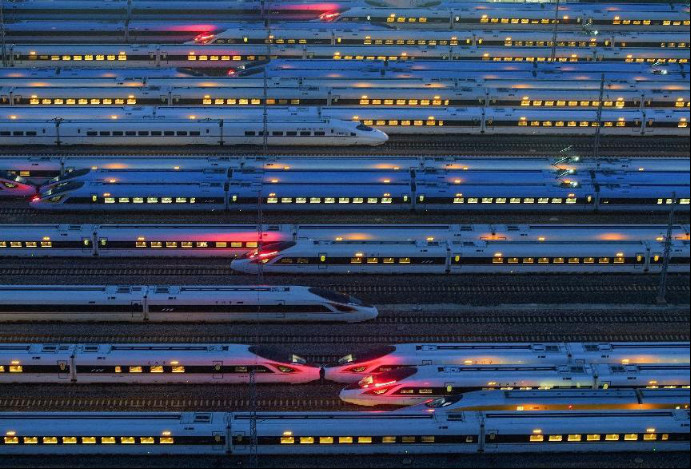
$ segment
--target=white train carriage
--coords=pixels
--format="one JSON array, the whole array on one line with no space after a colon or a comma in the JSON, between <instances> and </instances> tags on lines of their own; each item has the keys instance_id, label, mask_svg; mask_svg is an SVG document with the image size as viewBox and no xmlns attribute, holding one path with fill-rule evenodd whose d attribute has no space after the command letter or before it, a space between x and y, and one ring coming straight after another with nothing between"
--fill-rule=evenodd
<instances>
[{"instance_id":1,"label":"white train carriage","mask_svg":"<svg viewBox=\"0 0 691 469\"><path fill-rule=\"evenodd\" d=\"M250 375L254 372L256 383L280 383L297 384L319 380L319 367L309 365L299 356L268 347L233 344L80 344L75 346L75 356L71 363L71 380L79 383L174 384L234 384L249 383ZM56 382L48 377L48 382Z\"/></svg>"},{"instance_id":2,"label":"white train carriage","mask_svg":"<svg viewBox=\"0 0 691 469\"><path fill-rule=\"evenodd\" d=\"M0 256L5 257L81 257L93 255L94 250L93 239L94 225L71 225L65 224L43 225L19 224L17 225L3 225L0 229L2 233L0 241Z\"/></svg>"},{"instance_id":3,"label":"white train carriage","mask_svg":"<svg viewBox=\"0 0 691 469\"><path fill-rule=\"evenodd\" d=\"M190 114L174 119L162 117L145 116L143 122L140 117L120 118L123 113L114 113L108 118L88 119L88 114L95 109L88 109L81 113L84 120L63 120L57 117L27 121L18 120L16 114L10 114L10 121L0 122L0 143L7 145L211 145L215 146L230 145L262 145L264 140L262 119L254 120L252 115L231 117L232 113L221 119L210 119ZM266 142L270 145L327 145L332 146L365 145L375 146L385 143L389 137L381 131L359 123L327 119L291 117L269 119ZM98 117L110 112L106 107L103 112L95 111ZM62 115L64 111L56 111L55 115Z\"/></svg>"},{"instance_id":4,"label":"white train carriage","mask_svg":"<svg viewBox=\"0 0 691 469\"><path fill-rule=\"evenodd\" d=\"M436 344L399 344L367 350L362 353L349 354L339 359L339 364L326 368L325 378L332 381L348 383L356 382L365 377L404 367L430 365L502 365L515 364L524 365L578 363L643 364L652 363L689 363L689 344L684 342L657 342L653 343L496 343Z\"/></svg>"},{"instance_id":5,"label":"white train carriage","mask_svg":"<svg viewBox=\"0 0 691 469\"><path fill-rule=\"evenodd\" d=\"M228 447L227 417L225 413L215 412L155 413L151 412L111 413L64 412L24 413L9 412L0 414L0 429L4 436L0 441L2 452L8 455L39 454L94 454L131 455L226 454Z\"/></svg>"},{"instance_id":6,"label":"white train carriage","mask_svg":"<svg viewBox=\"0 0 691 469\"><path fill-rule=\"evenodd\" d=\"M265 273L298 273L375 274L428 273L441 274L496 273L522 274L533 273L653 273L661 271L664 261L664 244L660 241L626 241L605 239L593 241L548 241L539 236L537 241L507 241L495 240L442 242L433 240L395 241L359 241L301 240L266 245L231 262L231 269L241 272L257 274L260 264ZM671 272L683 273L689 271L689 240L674 240L671 245L669 268Z\"/></svg>"},{"instance_id":7,"label":"white train carriage","mask_svg":"<svg viewBox=\"0 0 691 469\"><path fill-rule=\"evenodd\" d=\"M260 228L256 225L99 225L92 242L95 247L94 255L101 257L214 257L221 256L231 258L237 257L259 246L260 240L264 244L292 240L294 235L290 226L284 225L265 225Z\"/></svg>"},{"instance_id":8,"label":"white train carriage","mask_svg":"<svg viewBox=\"0 0 691 469\"><path fill-rule=\"evenodd\" d=\"M417 410L422 413L442 411L451 414L472 411L509 411L528 412L541 411L626 410L689 409L689 389L674 389L568 389L550 390L474 391L458 395L433 399L418 405L394 411L395 412L406 412Z\"/></svg>"},{"instance_id":9,"label":"white train carriage","mask_svg":"<svg viewBox=\"0 0 691 469\"><path fill-rule=\"evenodd\" d=\"M358 322L374 318L378 315L376 307L365 303L354 297L325 289L294 286L228 286L224 287L204 286L61 286L39 285L16 286L6 285L0 287L0 321L73 321L82 322L105 321L140 322L146 321L157 322L266 322L325 321Z\"/></svg>"},{"instance_id":10,"label":"white train carriage","mask_svg":"<svg viewBox=\"0 0 691 469\"><path fill-rule=\"evenodd\" d=\"M0 347L0 385L10 383L21 383L64 382L69 383L74 370L72 366L76 345L72 344L22 344L2 343ZM0 311L4 313L2 304L0 304ZM0 296L4 296L1 289Z\"/></svg>"},{"instance_id":11,"label":"white train carriage","mask_svg":"<svg viewBox=\"0 0 691 469\"><path fill-rule=\"evenodd\" d=\"M688 429L689 413L685 410L595 411L527 413L503 412L425 413L413 412L262 412L254 416L248 413L193 412L177 413L117 413L111 412L93 413L20 413L16 412L0 414L0 431L4 436L0 441L4 453L12 455L37 454L225 454L249 455L255 449L260 454L467 454L489 452L571 452L662 451L683 451L688 447L689 433ZM257 423L257 444L253 447L250 429L253 417Z\"/></svg>"},{"instance_id":12,"label":"white train carriage","mask_svg":"<svg viewBox=\"0 0 691 469\"><path fill-rule=\"evenodd\" d=\"M672 364L616 365L607 364L579 365L546 365L494 365L456 366L428 365L417 367L400 368L362 378L358 383L349 385L341 391L340 398L346 402L365 406L388 405L414 405L428 400L471 391L486 390L578 389L643 388L689 388L689 364Z\"/></svg>"}]
</instances>

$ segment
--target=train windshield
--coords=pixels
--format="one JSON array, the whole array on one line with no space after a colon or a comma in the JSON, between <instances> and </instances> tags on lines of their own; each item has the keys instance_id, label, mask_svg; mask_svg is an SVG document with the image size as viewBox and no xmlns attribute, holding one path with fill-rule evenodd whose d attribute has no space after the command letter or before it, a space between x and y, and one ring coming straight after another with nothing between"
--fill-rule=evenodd
<instances>
[{"instance_id":1,"label":"train windshield","mask_svg":"<svg viewBox=\"0 0 691 469\"><path fill-rule=\"evenodd\" d=\"M67 192L81 188L84 184L84 182L74 181L69 181L71 182L66 182L59 184L52 188L42 193L42 195L48 197Z\"/></svg>"},{"instance_id":2,"label":"train windshield","mask_svg":"<svg viewBox=\"0 0 691 469\"><path fill-rule=\"evenodd\" d=\"M49 183L53 183L67 181L75 178L84 176L90 173L91 169L89 168L82 168L84 169L79 169L71 171L63 175L60 175L50 179Z\"/></svg>"},{"instance_id":3,"label":"train windshield","mask_svg":"<svg viewBox=\"0 0 691 469\"><path fill-rule=\"evenodd\" d=\"M357 130L369 132L375 130L371 127L363 124L359 124L356 128Z\"/></svg>"},{"instance_id":4,"label":"train windshield","mask_svg":"<svg viewBox=\"0 0 691 469\"><path fill-rule=\"evenodd\" d=\"M394 352L397 348L394 346L383 346L368 350L361 354L349 354L339 359L338 363L341 365L351 364L361 362L365 362L383 357L389 354Z\"/></svg>"},{"instance_id":5,"label":"train windshield","mask_svg":"<svg viewBox=\"0 0 691 469\"><path fill-rule=\"evenodd\" d=\"M265 359L282 363L305 364L307 363L305 359L297 355L289 353L279 348L268 347L264 346L249 346L249 351L260 357Z\"/></svg>"},{"instance_id":6,"label":"train windshield","mask_svg":"<svg viewBox=\"0 0 691 469\"><path fill-rule=\"evenodd\" d=\"M352 304L360 306L370 306L355 297L349 295L321 288L312 287L308 289L309 292L316 295L333 302L344 304Z\"/></svg>"},{"instance_id":7,"label":"train windshield","mask_svg":"<svg viewBox=\"0 0 691 469\"><path fill-rule=\"evenodd\" d=\"M457 396L445 397L434 399L425 403L428 408L442 408L450 406L456 403L462 399L462 394Z\"/></svg>"}]
</instances>

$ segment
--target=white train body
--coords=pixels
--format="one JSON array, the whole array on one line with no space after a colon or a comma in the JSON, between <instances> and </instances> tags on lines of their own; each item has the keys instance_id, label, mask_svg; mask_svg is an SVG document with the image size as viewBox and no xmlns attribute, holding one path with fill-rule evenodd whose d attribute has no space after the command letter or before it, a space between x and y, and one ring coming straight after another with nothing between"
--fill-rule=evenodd
<instances>
[{"instance_id":1,"label":"white train body","mask_svg":"<svg viewBox=\"0 0 691 469\"><path fill-rule=\"evenodd\" d=\"M342 390L339 397L346 402L365 406L388 405L397 405L401 406L418 404L428 400L476 390L499 390L568 389L586 388L591 389L664 387L669 388L690 387L688 364L662 364L624 365L603 364L582 365L504 365L450 366L428 365L418 367L399 368L386 372L368 376Z\"/></svg>"},{"instance_id":2,"label":"white train body","mask_svg":"<svg viewBox=\"0 0 691 469\"><path fill-rule=\"evenodd\" d=\"M365 377L403 367L431 365L526 365L578 363L596 364L600 363L619 364L689 363L689 342L678 343L503 343L431 344L398 344L347 355L341 358L338 365L326 367L325 378L332 381L348 383L356 382Z\"/></svg>"},{"instance_id":3,"label":"white train body","mask_svg":"<svg viewBox=\"0 0 691 469\"><path fill-rule=\"evenodd\" d=\"M306 383L319 379L319 367L309 365L300 357L267 347L232 344L61 344L57 345L25 344L4 344L0 350L0 383L65 383L76 382L82 384L105 383L148 384L230 384L249 383L251 373L255 374L255 383Z\"/></svg>"},{"instance_id":4,"label":"white train body","mask_svg":"<svg viewBox=\"0 0 691 469\"><path fill-rule=\"evenodd\" d=\"M236 321L259 322L324 321L357 322L377 317L377 309L350 296L318 288L289 286L117 286L6 286L0 286L0 320L5 321L64 321L91 322L95 321L152 322L231 322Z\"/></svg>"},{"instance_id":5,"label":"white train body","mask_svg":"<svg viewBox=\"0 0 691 469\"><path fill-rule=\"evenodd\" d=\"M689 410L654 410L650 411L589 411L522 413L510 412L393 412L259 412L256 416L257 454L474 454L479 453L688 451L689 437ZM82 412L28 413L11 412L0 414L0 446L6 455L43 454L69 454L158 455L162 454L249 455L252 451L250 413L232 412L136 413Z\"/></svg>"},{"instance_id":6,"label":"white train body","mask_svg":"<svg viewBox=\"0 0 691 469\"><path fill-rule=\"evenodd\" d=\"M209 257L222 256L231 258L240 256L257 249L260 241L265 245L281 242L320 240L336 243L345 242L428 241L459 243L514 242L521 241L537 245L547 241L575 243L599 241L606 245L616 241L637 242L659 242L664 240L668 227L664 225L457 225L313 225L309 224L287 225L158 225L137 224L103 225L7 225L0 226L0 257ZM673 225L672 238L681 243L689 240L689 225Z\"/></svg>"},{"instance_id":7,"label":"white train body","mask_svg":"<svg viewBox=\"0 0 691 469\"><path fill-rule=\"evenodd\" d=\"M316 241L310 240L269 245L232 261L230 266L235 270L247 273L257 273L260 263L265 273L340 274L390 274L410 273L449 274L484 273L653 273L662 271L664 246L662 242L608 241L549 242L539 240L535 242L520 242L490 241L449 243L433 241L334 241ZM672 242L669 267L669 272L689 272L689 240Z\"/></svg>"}]
</instances>

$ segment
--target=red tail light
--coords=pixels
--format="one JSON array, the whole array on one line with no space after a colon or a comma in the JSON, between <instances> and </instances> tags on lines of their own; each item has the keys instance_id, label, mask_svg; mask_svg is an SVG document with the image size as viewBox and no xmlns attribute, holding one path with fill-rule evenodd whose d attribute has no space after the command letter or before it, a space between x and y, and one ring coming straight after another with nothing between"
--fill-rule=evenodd
<instances>
[{"instance_id":1,"label":"red tail light","mask_svg":"<svg viewBox=\"0 0 691 469\"><path fill-rule=\"evenodd\" d=\"M326 12L319 15L319 19L322 21L327 22L332 22L336 20L340 15L340 13L338 12Z\"/></svg>"},{"instance_id":2,"label":"red tail light","mask_svg":"<svg viewBox=\"0 0 691 469\"><path fill-rule=\"evenodd\" d=\"M234 77L232 76L236 76L237 73L236 70L231 68L227 72L227 76Z\"/></svg>"},{"instance_id":3,"label":"red tail light","mask_svg":"<svg viewBox=\"0 0 691 469\"><path fill-rule=\"evenodd\" d=\"M36 195L31 198L31 202L36 202L40 200L42 198L38 195Z\"/></svg>"},{"instance_id":4,"label":"red tail light","mask_svg":"<svg viewBox=\"0 0 691 469\"><path fill-rule=\"evenodd\" d=\"M194 42L197 43L202 44L206 44L210 42L215 36L214 34L208 33L201 33L194 38Z\"/></svg>"}]
</instances>

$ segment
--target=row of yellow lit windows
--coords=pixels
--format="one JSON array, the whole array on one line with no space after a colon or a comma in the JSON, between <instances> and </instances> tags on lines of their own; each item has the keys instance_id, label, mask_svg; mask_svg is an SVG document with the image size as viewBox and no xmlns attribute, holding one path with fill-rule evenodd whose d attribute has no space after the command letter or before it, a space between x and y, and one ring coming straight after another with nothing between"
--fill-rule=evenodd
<instances>
[{"instance_id":1,"label":"row of yellow lit windows","mask_svg":"<svg viewBox=\"0 0 691 469\"><path fill-rule=\"evenodd\" d=\"M384 197L380 198L374 197L365 198L361 197L353 197L352 199L349 197L324 197L322 201L322 197L298 197L294 198L288 197L283 197L279 199L278 197L267 197L267 203L272 204L282 203L291 203L304 204L309 202L311 204L321 204L319 203L332 204L338 203L341 204L361 204L365 203L370 204L378 204L376 203L388 204L392 203L392 197Z\"/></svg>"},{"instance_id":2,"label":"row of yellow lit windows","mask_svg":"<svg viewBox=\"0 0 691 469\"><path fill-rule=\"evenodd\" d=\"M688 59L684 58L658 58L660 59L652 58L637 58L627 57L625 62L630 63L642 63L646 62L651 63L679 63L683 64L688 62Z\"/></svg>"},{"instance_id":3,"label":"row of yellow lit windows","mask_svg":"<svg viewBox=\"0 0 691 469\"><path fill-rule=\"evenodd\" d=\"M581 258L575 257L568 258L558 257L556 258L552 258L552 264L562 264L566 263L571 264L581 264ZM624 264L626 260L622 257L617 257L613 258L605 257L597 258L597 263L602 264L609 264L613 262L615 264ZM512 264L518 264L520 259L516 257L506 258L494 256L492 262L494 264L501 264L505 263ZM596 257L587 257L582 259L583 264L596 264ZM537 258L537 264L549 264L551 259L546 257ZM522 264L532 264L536 263L533 257L522 258Z\"/></svg>"},{"instance_id":4,"label":"row of yellow lit windows","mask_svg":"<svg viewBox=\"0 0 691 469\"><path fill-rule=\"evenodd\" d=\"M407 55L397 56L379 56L347 55L341 56L340 53L334 53L332 58L335 60L378 60L382 61L391 60L408 60L409 57ZM442 55L441 58L445 60L448 59L448 55Z\"/></svg>"},{"instance_id":5,"label":"row of yellow lit windows","mask_svg":"<svg viewBox=\"0 0 691 469\"><path fill-rule=\"evenodd\" d=\"M256 248L259 244L255 241L246 242L238 241L229 242L223 241L210 242L206 241L198 241L194 242L190 241L147 241L139 240L135 242L137 248L145 248L149 247L154 248L175 248L179 247L184 248L207 248L211 247L222 248L240 248L244 247L249 248Z\"/></svg>"},{"instance_id":6,"label":"row of yellow lit windows","mask_svg":"<svg viewBox=\"0 0 691 469\"><path fill-rule=\"evenodd\" d=\"M200 55L198 56L191 53L187 57L188 61L231 61L229 60L235 61L239 61L243 60L242 56L237 55L233 56L225 55ZM247 56L246 60L255 60L256 56Z\"/></svg>"},{"instance_id":7,"label":"row of yellow lit windows","mask_svg":"<svg viewBox=\"0 0 691 469\"><path fill-rule=\"evenodd\" d=\"M128 366L126 370L130 373L143 373L143 366ZM180 365L176 365L171 368L172 373L185 373L185 367ZM150 366L150 373L163 373L164 371L163 366ZM122 373L124 367L120 366L114 366L114 373Z\"/></svg>"},{"instance_id":8,"label":"row of yellow lit windows","mask_svg":"<svg viewBox=\"0 0 691 469\"><path fill-rule=\"evenodd\" d=\"M7 369L9 373L22 373L23 371L23 366L18 364L8 365ZM4 365L0 365L0 373L4 373L6 368Z\"/></svg>"},{"instance_id":9,"label":"row of yellow lit windows","mask_svg":"<svg viewBox=\"0 0 691 469\"><path fill-rule=\"evenodd\" d=\"M8 248L6 247L15 248L20 248L24 247L29 248L38 248L36 247L48 248L52 247L52 241L27 241L23 242L19 241L9 241L11 242L4 241L0 241L0 248Z\"/></svg>"},{"instance_id":10,"label":"row of yellow lit windows","mask_svg":"<svg viewBox=\"0 0 691 469\"><path fill-rule=\"evenodd\" d=\"M617 25L650 25L652 20L633 20L627 19L623 20L614 18L612 21L612 24ZM663 20L662 25L668 26L672 25L674 26L687 25L691 24L688 20Z\"/></svg>"},{"instance_id":11,"label":"row of yellow lit windows","mask_svg":"<svg viewBox=\"0 0 691 469\"><path fill-rule=\"evenodd\" d=\"M548 24L557 22L559 20L552 20L544 18L540 19L516 18L496 18L494 17L490 18L486 15L483 15L480 19L480 23L490 23L513 24Z\"/></svg>"},{"instance_id":12,"label":"row of yellow lit windows","mask_svg":"<svg viewBox=\"0 0 691 469\"><path fill-rule=\"evenodd\" d=\"M510 62L514 61L519 62L525 61L530 62L552 62L553 60L551 57L491 57L488 53L484 53L481 59L486 61L490 60L499 62L501 61ZM560 62L578 62L579 60L578 56L572 56L570 57L556 57L553 61ZM585 60L590 61L593 59L590 57L585 57Z\"/></svg>"},{"instance_id":13,"label":"row of yellow lit windows","mask_svg":"<svg viewBox=\"0 0 691 469\"><path fill-rule=\"evenodd\" d=\"M138 444L174 444L174 438L169 436L153 437L110 437L106 436L100 437L75 437L71 436L59 437L52 436L38 437L25 436L21 437L23 444L53 444L57 444L60 442L63 444L119 444L136 444L138 439ZM20 437L17 436L4 436L4 444L20 444Z\"/></svg>"},{"instance_id":14,"label":"row of yellow lit windows","mask_svg":"<svg viewBox=\"0 0 691 469\"><path fill-rule=\"evenodd\" d=\"M40 60L63 61L105 61L103 60L112 61L127 61L127 54L110 54L106 55L102 54L70 55L42 55L38 56L34 53L30 53L29 58L32 60Z\"/></svg>"},{"instance_id":15,"label":"row of yellow lit windows","mask_svg":"<svg viewBox=\"0 0 691 469\"><path fill-rule=\"evenodd\" d=\"M402 258L398 258L396 263L396 258L390 257L381 258L375 257L371 257L365 258L357 256L351 258L350 261L351 264L361 264L365 263L368 264L379 264L380 262L384 264L396 264L394 263L403 264L410 264L411 262L410 258L406 257Z\"/></svg>"},{"instance_id":16,"label":"row of yellow lit windows","mask_svg":"<svg viewBox=\"0 0 691 469\"><path fill-rule=\"evenodd\" d=\"M595 101L581 100L582 101L572 100L567 101L565 100L524 100L521 101L521 106L544 106L548 107L553 106L568 106L572 107L581 106L581 107L590 106L598 107L601 103L599 101ZM622 99L615 101L605 101L601 104L605 107L612 107L623 108L626 102Z\"/></svg>"},{"instance_id":17,"label":"row of yellow lit windows","mask_svg":"<svg viewBox=\"0 0 691 469\"><path fill-rule=\"evenodd\" d=\"M365 38L363 42L364 45L429 45L433 46L440 45L449 45L454 46L459 45L459 41L455 39L449 40L424 40L406 39L408 40L400 39L395 40L393 39L375 39ZM472 44L472 39L466 39L465 44ZM341 41L341 37L336 40L339 44ZM483 40L479 40L480 44Z\"/></svg>"},{"instance_id":18,"label":"row of yellow lit windows","mask_svg":"<svg viewBox=\"0 0 691 469\"><path fill-rule=\"evenodd\" d=\"M526 119L520 119L518 122L518 126L538 126L549 127L553 126L558 127L599 127L599 122L579 121L581 122L573 121L558 121L554 122L550 121L529 121ZM613 122L609 121L603 122L603 127L626 127L626 121L620 120L619 121Z\"/></svg>"},{"instance_id":19,"label":"row of yellow lit windows","mask_svg":"<svg viewBox=\"0 0 691 469\"><path fill-rule=\"evenodd\" d=\"M418 105L425 106L433 105L437 106L444 105L449 105L449 100L433 99L432 100L426 99L420 99L422 100L414 99L370 99L364 98L359 101L360 105L410 105L416 106Z\"/></svg>"},{"instance_id":20,"label":"row of yellow lit windows","mask_svg":"<svg viewBox=\"0 0 691 469\"><path fill-rule=\"evenodd\" d=\"M432 126L444 126L444 120L436 120L432 119L424 120L387 120L389 121L381 119L379 120L366 119L361 122L369 126L375 125L380 126L388 125L391 126L425 126L423 125Z\"/></svg>"},{"instance_id":21,"label":"row of yellow lit windows","mask_svg":"<svg viewBox=\"0 0 691 469\"><path fill-rule=\"evenodd\" d=\"M238 99L232 98L217 98L203 97L203 105L209 105L213 104L220 105L226 104L231 105L258 105L262 104L262 100L259 98L242 98ZM280 99L278 100L270 98L266 100L266 105L277 105L275 104L284 105L300 105L300 99Z\"/></svg>"},{"instance_id":22,"label":"row of yellow lit windows","mask_svg":"<svg viewBox=\"0 0 691 469\"><path fill-rule=\"evenodd\" d=\"M515 204L520 204L523 199L523 203L530 204L536 203L536 198L528 197L522 199L515 197L511 198L501 197L494 198L490 197L481 198L473 197L455 197L453 201L454 204L464 204L462 203L475 204L479 203L486 204L493 204L491 203L502 204L508 203ZM560 204L565 202L567 204L573 204L577 203L577 199L573 196L568 198L551 198L551 204ZM546 204L550 203L550 198L546 197L537 198L537 203L542 204ZM588 199L589 202L592 199Z\"/></svg>"},{"instance_id":23,"label":"row of yellow lit windows","mask_svg":"<svg viewBox=\"0 0 691 469\"><path fill-rule=\"evenodd\" d=\"M153 204L160 203L164 204L179 203L188 203L192 204L196 203L196 198L192 197L188 198L184 197L163 197L159 198L157 197L149 197L145 198L141 197L119 197L117 199L117 203L132 203L139 204L144 203ZM104 202L107 204L112 204L116 203L116 198L112 197L104 197ZM97 196L92 196L93 201L97 201Z\"/></svg>"},{"instance_id":24,"label":"row of yellow lit windows","mask_svg":"<svg viewBox=\"0 0 691 469\"><path fill-rule=\"evenodd\" d=\"M386 22L389 23L404 23L406 22L411 23L415 23L417 22L422 23L426 23L428 18L424 17L407 17L398 16L400 17L388 16Z\"/></svg>"},{"instance_id":25,"label":"row of yellow lit windows","mask_svg":"<svg viewBox=\"0 0 691 469\"><path fill-rule=\"evenodd\" d=\"M367 436L354 437L348 436L335 437L327 436L316 437L308 436L301 437L285 436L280 437L280 444L314 444L318 442L320 444L333 444L337 441L340 444L351 444L355 443L362 444L369 444L373 443L373 437ZM399 438L401 443L435 443L435 436L422 436L418 437L412 436L403 436ZM397 436L382 436L382 443L389 444L397 443ZM469 436L468 442L473 442L473 437Z\"/></svg>"},{"instance_id":26,"label":"row of yellow lit windows","mask_svg":"<svg viewBox=\"0 0 691 469\"><path fill-rule=\"evenodd\" d=\"M519 41L508 39L506 39L504 43L505 46L510 46L523 47L525 46L532 47L536 46L541 47L550 47L553 45L553 41ZM596 39L592 39L590 42L586 41L558 41L557 44L558 47L597 47ZM480 39L479 44L483 43Z\"/></svg>"},{"instance_id":27,"label":"row of yellow lit windows","mask_svg":"<svg viewBox=\"0 0 691 469\"><path fill-rule=\"evenodd\" d=\"M30 98L30 105L36 105L40 104L45 105L64 105L62 104L71 105L79 104L77 105L113 105L111 104L120 105L133 105L137 103L136 98L105 98L101 99L97 98L54 98L56 99L44 98L40 99L36 98Z\"/></svg>"},{"instance_id":28,"label":"row of yellow lit windows","mask_svg":"<svg viewBox=\"0 0 691 469\"><path fill-rule=\"evenodd\" d=\"M534 434L530 436L530 442L544 442L542 441L557 442L565 441L572 442L577 442L584 441L584 435L579 434L559 435L550 435ZM639 441L639 434L634 433L630 434L604 434L604 441L617 441L621 440L630 441ZM599 434L589 434L585 436L585 441L600 441L603 439L603 435ZM654 441L658 439L658 435L655 433L647 433L643 435L642 441ZM662 434L660 440L667 441L669 438L669 434Z\"/></svg>"}]
</instances>

